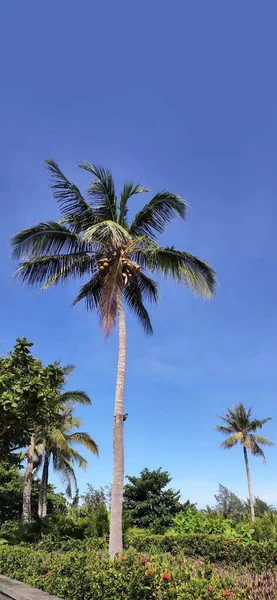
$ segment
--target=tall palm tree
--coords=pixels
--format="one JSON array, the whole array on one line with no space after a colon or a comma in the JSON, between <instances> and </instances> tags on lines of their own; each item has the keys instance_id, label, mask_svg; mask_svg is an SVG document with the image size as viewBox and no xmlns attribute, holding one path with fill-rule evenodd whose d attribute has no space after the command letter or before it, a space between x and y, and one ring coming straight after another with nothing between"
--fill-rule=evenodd
<instances>
[{"instance_id":1,"label":"tall palm tree","mask_svg":"<svg viewBox=\"0 0 277 600\"><path fill-rule=\"evenodd\" d=\"M248 452L254 456L258 456L262 457L265 463L265 455L261 445L272 446L275 444L271 441L256 434L256 431L261 429L267 422L271 420L271 417L260 420L252 419L252 409L250 408L247 410L243 404L239 402L232 411L229 408L224 416L218 417L228 425L217 425L216 430L229 437L221 444L221 448L226 449L232 448L239 443L243 448L249 494L249 498L251 517L252 521L255 521L254 499L248 455Z\"/></svg>"},{"instance_id":2,"label":"tall palm tree","mask_svg":"<svg viewBox=\"0 0 277 600\"><path fill-rule=\"evenodd\" d=\"M38 510L38 516L43 519L47 514L47 494L49 474L49 466L52 457L54 471L58 471L66 485L66 493L70 498L72 495L72 481L77 490L77 483L73 465L77 463L79 467L86 468L88 463L81 454L75 450L74 445L80 444L95 455L99 453L97 444L87 432L71 431L77 429L81 426L82 420L74 416L74 410L69 401L78 402L84 404L91 404L90 400L84 392L66 392L60 396L65 400L61 410L60 417L57 422L47 428L42 434L35 449L38 465L42 465L42 474Z\"/></svg>"},{"instance_id":3,"label":"tall palm tree","mask_svg":"<svg viewBox=\"0 0 277 600\"><path fill-rule=\"evenodd\" d=\"M134 195L150 191L141 185L131 182L125 183L118 201L111 171L83 162L79 166L90 174L93 179L85 197L76 186L69 181L53 160L46 160L51 175L53 195L60 207L61 218L59 222L50 221L41 223L17 233L12 239L13 255L19 262L15 278L22 283L40 284L44 289L65 280L87 276L88 280L81 288L73 304L85 299L86 307L97 311L105 336L109 333L118 320L119 344L117 378L114 408L114 460L111 511L110 542L110 557L122 551L122 514L124 471L123 427L124 417L124 398L126 363L126 333L125 304L137 316L146 333L153 333L150 318L144 303L146 301L158 302L158 285L146 272L171 277L175 282L184 284L197 294L211 299L215 291L216 283L215 273L209 265L193 255L170 246L160 246L157 240L157 233L162 234L167 224L176 216L184 219L187 212L187 205L181 197L168 191L158 192L136 215L132 221L128 222L128 202Z\"/></svg>"}]
</instances>

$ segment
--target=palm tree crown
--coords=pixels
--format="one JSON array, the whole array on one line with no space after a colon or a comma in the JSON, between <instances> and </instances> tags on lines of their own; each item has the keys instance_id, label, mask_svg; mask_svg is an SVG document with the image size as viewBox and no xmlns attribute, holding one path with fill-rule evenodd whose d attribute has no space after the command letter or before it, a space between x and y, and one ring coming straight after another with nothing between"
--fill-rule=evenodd
<instances>
[{"instance_id":1,"label":"palm tree crown","mask_svg":"<svg viewBox=\"0 0 277 600\"><path fill-rule=\"evenodd\" d=\"M87 465L86 459L75 449L74 445L81 445L95 455L99 454L98 446L91 436L87 432L73 431L79 429L82 424L82 420L74 416L74 410L73 403L79 403L84 405L90 405L91 401L85 392L79 391L67 391L60 395L61 408L59 418L42 432L40 438L37 439L36 452L37 464L40 465L45 461L45 454L48 458L48 462L52 456L54 470L59 472L63 481L66 485L66 493L70 498L72 494L71 484L72 480L76 489L77 483L74 468L75 464L80 467L86 469Z\"/></svg>"},{"instance_id":2,"label":"palm tree crown","mask_svg":"<svg viewBox=\"0 0 277 600\"><path fill-rule=\"evenodd\" d=\"M21 260L15 276L23 283L38 284L45 288L70 278L87 276L88 280L81 288L73 304L84 299L88 309L94 309L98 311L105 334L115 325L119 304L122 295L128 306L137 316L147 333L152 333L151 321L144 304L145 299L158 302L158 286L145 272L161 274L166 277L170 275L179 283L184 283L196 293L208 298L214 294L216 285L215 273L207 263L184 251L178 250L173 246L160 246L155 235L161 233L174 216L185 218L188 206L179 196L167 191L158 192L136 215L132 222L128 222L128 202L132 196L149 191L139 184L125 183L118 201L115 192L115 185L110 171L84 162L78 165L94 177L85 198L76 186L69 181L53 160L46 160L51 175L53 195L60 205L61 218L59 222L49 221L24 230L15 235L12 240L14 258Z\"/></svg>"},{"instance_id":3,"label":"palm tree crown","mask_svg":"<svg viewBox=\"0 0 277 600\"><path fill-rule=\"evenodd\" d=\"M250 408L247 410L241 402L235 406L234 410L228 409L227 413L223 416L219 416L220 419L226 423L226 425L217 425L216 430L229 437L221 444L221 448L226 449L230 449L239 443L254 456L261 456L265 462L265 455L261 446L273 446L274 444L269 440L256 434L256 431L260 430L267 422L271 420L271 417L260 420L252 418L252 409Z\"/></svg>"}]
</instances>

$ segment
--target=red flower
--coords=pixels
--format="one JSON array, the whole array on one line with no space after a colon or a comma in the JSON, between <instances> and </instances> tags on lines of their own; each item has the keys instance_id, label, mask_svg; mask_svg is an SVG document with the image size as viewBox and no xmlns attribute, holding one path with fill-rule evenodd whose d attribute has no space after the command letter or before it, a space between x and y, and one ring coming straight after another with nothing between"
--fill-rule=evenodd
<instances>
[{"instance_id":1,"label":"red flower","mask_svg":"<svg viewBox=\"0 0 277 600\"><path fill-rule=\"evenodd\" d=\"M151 576L152 574L152 570L148 569L147 571L146 569L146 575Z\"/></svg>"},{"instance_id":2,"label":"red flower","mask_svg":"<svg viewBox=\"0 0 277 600\"><path fill-rule=\"evenodd\" d=\"M229 589L224 589L223 592L223 596L228 596L232 595L232 591Z\"/></svg>"},{"instance_id":3,"label":"red flower","mask_svg":"<svg viewBox=\"0 0 277 600\"><path fill-rule=\"evenodd\" d=\"M171 575L168 573L162 573L162 578L163 580L167 580L167 581L171 579Z\"/></svg>"},{"instance_id":4,"label":"red flower","mask_svg":"<svg viewBox=\"0 0 277 600\"><path fill-rule=\"evenodd\" d=\"M214 592L214 588L211 584L208 588L209 593L210 592Z\"/></svg>"},{"instance_id":5,"label":"red flower","mask_svg":"<svg viewBox=\"0 0 277 600\"><path fill-rule=\"evenodd\" d=\"M141 563L143 564L147 564L149 562L149 558L145 557L141 557Z\"/></svg>"},{"instance_id":6,"label":"red flower","mask_svg":"<svg viewBox=\"0 0 277 600\"><path fill-rule=\"evenodd\" d=\"M122 561L124 561L128 558L125 556L121 556L118 558Z\"/></svg>"}]
</instances>

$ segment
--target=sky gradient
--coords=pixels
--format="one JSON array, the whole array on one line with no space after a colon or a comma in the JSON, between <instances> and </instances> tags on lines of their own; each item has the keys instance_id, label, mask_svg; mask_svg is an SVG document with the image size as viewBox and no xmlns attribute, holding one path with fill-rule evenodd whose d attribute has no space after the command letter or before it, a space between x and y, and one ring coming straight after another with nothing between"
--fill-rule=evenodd
<instances>
[{"instance_id":1,"label":"sky gradient","mask_svg":"<svg viewBox=\"0 0 277 600\"><path fill-rule=\"evenodd\" d=\"M1 2L1 97L0 175L1 203L0 242L1 246L0 351L4 354L21 335L34 342L34 353L47 363L57 359L77 365L69 387L85 389L93 400L93 408L77 409L85 421L85 427L100 444L100 459L92 457L87 473L77 472L81 492L88 481L96 486L112 482L112 420L116 370L117 339L115 333L104 342L95 314L86 314L84 306L70 307L77 287L76 283L42 292L17 286L11 278L15 266L10 256L9 237L18 230L40 221L55 219L59 213L48 187L48 175L43 161L47 156L56 160L66 175L85 190L91 180L75 166L83 159L111 168L119 188L124 180L136 180L156 191L167 188L187 198L191 207L186 223L175 221L162 239L208 260L218 273L220 286L216 298L209 304L167 281L161 284L159 308L150 308L155 334L147 339L132 316L128 316L128 366L126 396L126 474L135 475L144 467L167 469L173 476L172 486L180 488L183 496L201 505L211 504L219 482L243 497L247 496L242 451L219 452L220 436L214 430L216 416L240 401L252 407L256 418L274 417L263 433L276 442L277 403L276 294L277 141L276 30L277 6L275 2L204 0L163 2L157 0L134 2L51 0L47 2ZM257 459L251 461L254 492L269 502L277 504L276 449L267 449L268 462L266 467ZM132 210L137 211L148 196L133 198Z\"/></svg>"}]
</instances>

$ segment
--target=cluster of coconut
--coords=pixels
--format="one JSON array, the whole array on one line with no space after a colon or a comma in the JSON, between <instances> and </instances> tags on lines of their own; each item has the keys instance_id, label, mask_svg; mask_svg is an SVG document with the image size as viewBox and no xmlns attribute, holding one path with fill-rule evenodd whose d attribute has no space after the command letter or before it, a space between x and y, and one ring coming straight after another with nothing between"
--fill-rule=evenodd
<instances>
[{"instance_id":1,"label":"cluster of coconut","mask_svg":"<svg viewBox=\"0 0 277 600\"><path fill-rule=\"evenodd\" d=\"M99 260L97 264L98 268L102 271L108 267L109 263L109 258L107 257L105 257L100 260Z\"/></svg>"},{"instance_id":2,"label":"cluster of coconut","mask_svg":"<svg viewBox=\"0 0 277 600\"><path fill-rule=\"evenodd\" d=\"M140 270L140 266L126 258L122 257L122 273L125 286L135 273L138 273ZM101 272L107 269L109 265L111 259L107 258L109 257L104 257L97 262L97 266Z\"/></svg>"},{"instance_id":3,"label":"cluster of coconut","mask_svg":"<svg viewBox=\"0 0 277 600\"><path fill-rule=\"evenodd\" d=\"M128 259L127 258L123 258L122 261L122 272L128 277L126 278L131 278L134 274L139 272L140 271L140 267L139 265L134 263Z\"/></svg>"}]
</instances>

